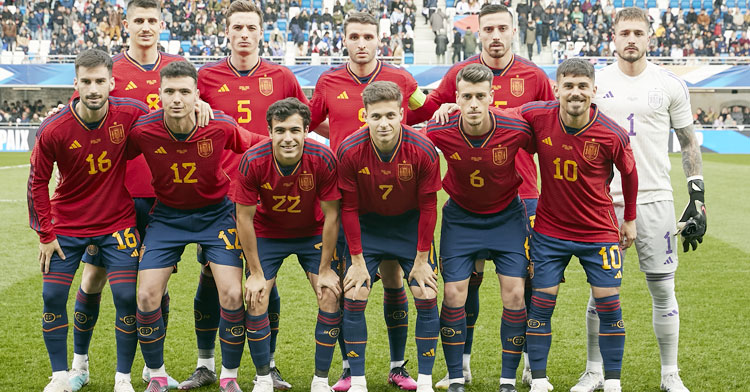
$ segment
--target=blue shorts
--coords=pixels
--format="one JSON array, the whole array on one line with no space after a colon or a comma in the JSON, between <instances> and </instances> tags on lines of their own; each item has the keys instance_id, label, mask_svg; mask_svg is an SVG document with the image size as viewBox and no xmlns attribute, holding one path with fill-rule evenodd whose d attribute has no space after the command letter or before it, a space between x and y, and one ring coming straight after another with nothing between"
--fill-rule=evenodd
<instances>
[{"instance_id":1,"label":"blue shorts","mask_svg":"<svg viewBox=\"0 0 750 392\"><path fill-rule=\"evenodd\" d=\"M530 199L521 199L522 204L523 203L525 215L529 223L529 230L533 229L536 216L536 212L538 201L535 197Z\"/></svg>"},{"instance_id":2,"label":"blue shorts","mask_svg":"<svg viewBox=\"0 0 750 392\"><path fill-rule=\"evenodd\" d=\"M314 235L316 236L293 238L257 238L257 244L258 254L263 272L266 280L270 280L275 278L284 260L292 254L296 255L299 263L306 273L318 274L321 260L322 242L322 235ZM338 275L338 255L339 249L334 248L334 259L330 266ZM247 271L245 275L250 275Z\"/></svg>"},{"instance_id":3,"label":"blue shorts","mask_svg":"<svg viewBox=\"0 0 750 392\"><path fill-rule=\"evenodd\" d=\"M380 264L383 260L397 260L404 273L404 277L408 279L417 253L419 210L413 210L399 216L383 216L375 214L360 215L361 238L365 262L371 278L371 282L375 282ZM434 243L432 243L428 257L428 262L437 274L437 269L434 252ZM351 258L347 257L345 261L347 271L351 265ZM417 285L416 280L411 280L409 285ZM345 254L349 255L348 245Z\"/></svg>"},{"instance_id":4,"label":"blue shorts","mask_svg":"<svg viewBox=\"0 0 750 392\"><path fill-rule=\"evenodd\" d=\"M142 242L145 237L145 229L148 223L151 210L155 200L155 198L133 198L136 215L136 225L135 229L139 235ZM103 262L99 258L99 252L92 249L86 251L81 260L85 263L99 266L103 266Z\"/></svg>"},{"instance_id":5,"label":"blue shorts","mask_svg":"<svg viewBox=\"0 0 750 392\"><path fill-rule=\"evenodd\" d=\"M527 228L523 205L517 197L502 211L492 214L476 214L464 209L449 199L443 208L441 231L440 269L445 282L455 282L468 279L474 270L475 260L481 259L494 261L496 273L513 277L526 277L528 264L524 245L527 238Z\"/></svg>"},{"instance_id":6,"label":"blue shorts","mask_svg":"<svg viewBox=\"0 0 750 392\"><path fill-rule=\"evenodd\" d=\"M64 261L54 252L51 259L50 266L50 272L75 273L81 261L106 269L115 268L119 270L138 270L140 242L134 226L111 234L89 237L78 237L58 235L57 240L66 258Z\"/></svg>"},{"instance_id":7,"label":"blue shorts","mask_svg":"<svg viewBox=\"0 0 750 392\"><path fill-rule=\"evenodd\" d=\"M570 241L559 239L534 232L531 238L531 255L530 272L533 289L556 287L563 278L564 271L573 256L577 256L587 275L587 282L593 287L620 287L622 278L622 256L618 243L601 242L597 243Z\"/></svg>"},{"instance_id":8,"label":"blue shorts","mask_svg":"<svg viewBox=\"0 0 750 392\"><path fill-rule=\"evenodd\" d=\"M139 265L139 270L171 267L178 263L186 245L192 242L200 245L204 257L202 257L205 264L212 263L242 268L243 264L241 247L237 236L234 212L234 205L230 200L226 199L220 203L198 209L188 210L175 209L156 202L147 230L150 234L144 241L144 247L142 259Z\"/></svg>"}]
</instances>

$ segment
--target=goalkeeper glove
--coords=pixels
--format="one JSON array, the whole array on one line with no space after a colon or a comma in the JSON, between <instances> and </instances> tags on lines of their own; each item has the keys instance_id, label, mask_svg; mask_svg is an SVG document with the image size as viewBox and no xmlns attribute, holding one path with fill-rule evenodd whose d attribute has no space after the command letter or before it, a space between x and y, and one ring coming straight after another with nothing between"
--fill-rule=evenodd
<instances>
[{"instance_id":1,"label":"goalkeeper glove","mask_svg":"<svg viewBox=\"0 0 750 392\"><path fill-rule=\"evenodd\" d=\"M688 182L688 188L690 200L677 224L678 232L676 233L681 235L683 243L683 251L688 253L690 246L695 251L699 243L701 243L706 232L707 226L706 208L704 202L704 193L705 187L702 179L693 179Z\"/></svg>"}]
</instances>

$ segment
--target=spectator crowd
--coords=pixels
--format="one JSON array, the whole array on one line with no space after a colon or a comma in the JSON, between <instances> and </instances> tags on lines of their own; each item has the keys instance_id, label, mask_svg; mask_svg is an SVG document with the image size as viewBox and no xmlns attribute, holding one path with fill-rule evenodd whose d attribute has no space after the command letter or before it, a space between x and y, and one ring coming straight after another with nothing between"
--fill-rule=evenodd
<instances>
[{"instance_id":1,"label":"spectator crowd","mask_svg":"<svg viewBox=\"0 0 750 392\"><path fill-rule=\"evenodd\" d=\"M699 126L718 128L731 128L741 126L750 126L750 107L736 106L724 107L718 112L711 108L706 111L698 107L694 115L694 123Z\"/></svg>"}]
</instances>

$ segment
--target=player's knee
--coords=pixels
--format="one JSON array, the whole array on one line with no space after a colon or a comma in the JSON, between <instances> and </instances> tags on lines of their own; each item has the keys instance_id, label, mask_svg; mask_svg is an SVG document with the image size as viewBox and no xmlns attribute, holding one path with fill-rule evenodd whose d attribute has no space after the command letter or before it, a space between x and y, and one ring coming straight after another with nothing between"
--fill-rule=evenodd
<instances>
[{"instance_id":1,"label":"player's knee","mask_svg":"<svg viewBox=\"0 0 750 392\"><path fill-rule=\"evenodd\" d=\"M323 288L321 293L322 295L318 300L318 304L321 310L332 313L338 310L340 298L331 290L327 288Z\"/></svg>"},{"instance_id":2,"label":"player's knee","mask_svg":"<svg viewBox=\"0 0 750 392\"><path fill-rule=\"evenodd\" d=\"M123 308L124 310L131 309L134 313L136 305L136 290L135 285L117 284L112 286L112 290L113 302L117 308Z\"/></svg>"},{"instance_id":3,"label":"player's knee","mask_svg":"<svg viewBox=\"0 0 750 392\"><path fill-rule=\"evenodd\" d=\"M647 285L652 298L656 300L663 300L672 298L675 295L674 290L675 286L673 277L670 280L669 274L646 274Z\"/></svg>"},{"instance_id":4,"label":"player's knee","mask_svg":"<svg viewBox=\"0 0 750 392\"><path fill-rule=\"evenodd\" d=\"M142 285L138 288L137 299L138 308L144 312L150 312L155 310L161 306L161 301L163 293L162 291L152 287L147 287Z\"/></svg>"},{"instance_id":5,"label":"player's knee","mask_svg":"<svg viewBox=\"0 0 750 392\"><path fill-rule=\"evenodd\" d=\"M239 308L242 304L242 287L239 285L233 285L229 287L223 287L218 290L220 302L221 306L227 309L235 309ZM268 301L268 295L266 295L263 300L265 307L267 307Z\"/></svg>"},{"instance_id":6,"label":"player's knee","mask_svg":"<svg viewBox=\"0 0 750 392\"><path fill-rule=\"evenodd\" d=\"M592 287L592 291L594 298L602 298L615 295L619 295L620 287Z\"/></svg>"},{"instance_id":7,"label":"player's knee","mask_svg":"<svg viewBox=\"0 0 750 392\"><path fill-rule=\"evenodd\" d=\"M524 284L520 284L506 285L507 286L502 288L502 298L503 304L506 308L515 309L519 309L524 306L524 299L525 289Z\"/></svg>"},{"instance_id":8,"label":"player's knee","mask_svg":"<svg viewBox=\"0 0 750 392\"><path fill-rule=\"evenodd\" d=\"M81 288L84 292L89 293L101 293L106 283L106 269L86 264L84 268L82 275L81 284Z\"/></svg>"},{"instance_id":9,"label":"player's knee","mask_svg":"<svg viewBox=\"0 0 750 392\"><path fill-rule=\"evenodd\" d=\"M451 282L445 284L444 289L444 297L443 302L446 306L453 307L460 307L465 305L467 294L467 289L466 284L458 284L461 282Z\"/></svg>"},{"instance_id":10,"label":"player's knee","mask_svg":"<svg viewBox=\"0 0 750 392\"><path fill-rule=\"evenodd\" d=\"M364 286L363 286L358 289L360 290L355 290L355 288L351 288L345 292L345 298L352 300L367 300L369 296L370 289Z\"/></svg>"},{"instance_id":11,"label":"player's knee","mask_svg":"<svg viewBox=\"0 0 750 392\"><path fill-rule=\"evenodd\" d=\"M390 260L382 262L379 269L382 282L385 288L399 288L403 287L403 275L402 271L398 262L393 260Z\"/></svg>"},{"instance_id":12,"label":"player's knee","mask_svg":"<svg viewBox=\"0 0 750 392\"><path fill-rule=\"evenodd\" d=\"M420 299L425 300L432 299L436 298L437 294L435 290L430 287L426 287L423 289L419 286L410 286L411 291L415 299Z\"/></svg>"},{"instance_id":13,"label":"player's knee","mask_svg":"<svg viewBox=\"0 0 750 392\"><path fill-rule=\"evenodd\" d=\"M46 308L56 308L60 307L65 308L67 302L69 286L58 284L44 284L42 295L44 304Z\"/></svg>"}]
</instances>

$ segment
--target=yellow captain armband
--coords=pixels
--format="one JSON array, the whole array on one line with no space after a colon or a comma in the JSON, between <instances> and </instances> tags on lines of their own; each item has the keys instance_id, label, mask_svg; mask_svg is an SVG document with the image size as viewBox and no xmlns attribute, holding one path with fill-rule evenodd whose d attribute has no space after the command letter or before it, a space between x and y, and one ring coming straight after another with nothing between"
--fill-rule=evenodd
<instances>
[{"instance_id":1,"label":"yellow captain armband","mask_svg":"<svg viewBox=\"0 0 750 392\"><path fill-rule=\"evenodd\" d=\"M423 106L426 100L426 96L418 86L417 89L410 95L409 99L409 103L408 105L409 109L414 110L418 109Z\"/></svg>"}]
</instances>

